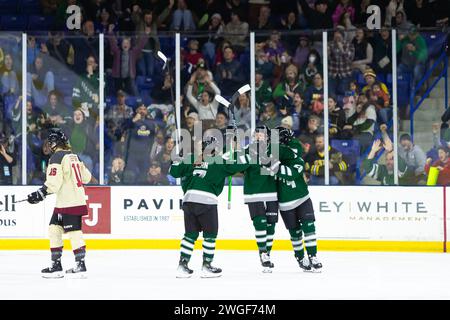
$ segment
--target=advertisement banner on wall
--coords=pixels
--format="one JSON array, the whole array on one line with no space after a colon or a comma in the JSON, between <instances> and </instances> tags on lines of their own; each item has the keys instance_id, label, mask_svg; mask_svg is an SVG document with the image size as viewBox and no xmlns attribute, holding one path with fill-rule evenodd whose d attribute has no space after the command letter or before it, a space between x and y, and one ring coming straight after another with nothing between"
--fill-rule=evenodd
<instances>
[{"instance_id":1,"label":"advertisement banner on wall","mask_svg":"<svg viewBox=\"0 0 450 320\"><path fill-rule=\"evenodd\" d=\"M387 187L365 186L354 187L340 186L338 187L310 187L311 193L317 220L317 231L319 238L326 239L396 240L427 241L443 241L443 198L442 187Z\"/></svg>"},{"instance_id":2,"label":"advertisement banner on wall","mask_svg":"<svg viewBox=\"0 0 450 320\"><path fill-rule=\"evenodd\" d=\"M341 187L309 187L316 215L318 239L386 240L439 241L443 239L442 217L443 209L442 188L416 187ZM180 187L113 187L111 191L112 207L112 235L141 238L168 239L180 238L184 231L183 214L181 208L182 191ZM219 199L219 234L221 239L254 239L254 232L247 207L243 201L242 187L233 186L231 211L227 209L227 193L223 192ZM280 217L276 232L278 239L289 239L289 235Z\"/></svg>"},{"instance_id":3,"label":"advertisement banner on wall","mask_svg":"<svg viewBox=\"0 0 450 320\"><path fill-rule=\"evenodd\" d=\"M89 215L82 218L83 223L82 228L83 233L88 234L111 234L111 198L110 187L86 187L85 190L86 191L87 203Z\"/></svg>"},{"instance_id":4,"label":"advertisement banner on wall","mask_svg":"<svg viewBox=\"0 0 450 320\"><path fill-rule=\"evenodd\" d=\"M32 205L25 201L17 203L16 202L20 200L26 199L28 194L34 191L36 191L37 187L11 186L0 187L0 237L21 237L25 238L30 237L41 237L46 227L44 217L44 203Z\"/></svg>"}]
</instances>

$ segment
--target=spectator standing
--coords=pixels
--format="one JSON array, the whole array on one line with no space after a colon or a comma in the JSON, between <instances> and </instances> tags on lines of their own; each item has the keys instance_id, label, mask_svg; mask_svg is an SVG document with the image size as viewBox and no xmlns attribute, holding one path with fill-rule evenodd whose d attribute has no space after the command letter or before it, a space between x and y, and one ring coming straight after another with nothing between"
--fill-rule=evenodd
<instances>
[{"instance_id":1,"label":"spectator standing","mask_svg":"<svg viewBox=\"0 0 450 320\"><path fill-rule=\"evenodd\" d=\"M136 33L141 34L147 33L148 39L142 51L142 56L138 62L138 67L141 75L148 77L152 77L155 70L155 53L160 50L160 42L158 36L158 28L162 21L163 21L168 17L171 7L169 2L169 6L158 16L154 17L154 10L146 10L142 11L139 6L133 6L133 10L131 17L133 22L136 27Z\"/></svg>"},{"instance_id":2,"label":"spectator standing","mask_svg":"<svg viewBox=\"0 0 450 320\"><path fill-rule=\"evenodd\" d=\"M385 77L392 72L392 48L391 33L388 28L383 27L378 34L377 32L373 39L373 61L372 65L374 70L377 74L381 74Z\"/></svg>"},{"instance_id":3,"label":"spectator standing","mask_svg":"<svg viewBox=\"0 0 450 320\"><path fill-rule=\"evenodd\" d=\"M202 52L210 67L213 66L215 59L215 52L223 38L223 34L225 25L222 19L222 16L218 13L214 13L210 19L209 24L205 25L207 29L205 29L208 33L208 40L203 44L202 48Z\"/></svg>"},{"instance_id":4,"label":"spectator standing","mask_svg":"<svg viewBox=\"0 0 450 320\"><path fill-rule=\"evenodd\" d=\"M131 38L126 38L122 39L121 47L119 47L117 39L113 32L114 25L110 25L108 38L112 55L113 55L113 63L112 76L114 80L116 90L120 89L134 96L137 96L137 89L135 84L136 72L136 63L142 51L148 40L148 36L151 30L147 28L145 32L146 36L140 36L137 45L131 48Z\"/></svg>"},{"instance_id":5,"label":"spectator standing","mask_svg":"<svg viewBox=\"0 0 450 320\"><path fill-rule=\"evenodd\" d=\"M223 50L224 60L221 64L216 67L216 72L215 77L216 81L224 96L231 96L243 85L245 80L241 65L238 61L234 59L234 52L231 47L227 47Z\"/></svg>"},{"instance_id":6,"label":"spectator standing","mask_svg":"<svg viewBox=\"0 0 450 320\"><path fill-rule=\"evenodd\" d=\"M433 12L428 0L411 0L413 1L408 1L404 4L405 6L405 11L408 18L411 22L419 28L430 27L434 26L433 19Z\"/></svg>"},{"instance_id":7,"label":"spectator standing","mask_svg":"<svg viewBox=\"0 0 450 320\"><path fill-rule=\"evenodd\" d=\"M126 99L125 92L119 90L117 93L117 104L111 107L105 116L106 127L107 133L107 137L111 140L113 149L112 152L113 155L123 156L125 149L126 133L131 121L133 117L133 109L125 103Z\"/></svg>"},{"instance_id":8,"label":"spectator standing","mask_svg":"<svg viewBox=\"0 0 450 320\"><path fill-rule=\"evenodd\" d=\"M83 112L87 118L95 119L95 118L99 113L98 104L99 106L99 75L97 69L98 65L94 56L89 56L86 61L85 65L86 65L85 73L82 75L80 75L76 83L73 88L72 98L72 102L75 109L80 108Z\"/></svg>"},{"instance_id":9,"label":"spectator standing","mask_svg":"<svg viewBox=\"0 0 450 320\"><path fill-rule=\"evenodd\" d=\"M1 71L1 95L10 94L15 95L20 94L20 89L16 72L15 73L13 62L13 58L11 54L5 54L4 59L4 63L3 67Z\"/></svg>"},{"instance_id":10,"label":"spectator standing","mask_svg":"<svg viewBox=\"0 0 450 320\"><path fill-rule=\"evenodd\" d=\"M17 163L17 159L18 153L17 147L13 141L11 142L9 138L2 131L0 134L0 185L12 185L15 177L13 177L13 168Z\"/></svg>"},{"instance_id":11,"label":"spectator standing","mask_svg":"<svg viewBox=\"0 0 450 320\"><path fill-rule=\"evenodd\" d=\"M191 30L195 30L196 28L192 12L188 7L185 0L178 0L177 3L177 8L173 13L171 28L171 30L179 31L180 30L186 31Z\"/></svg>"},{"instance_id":12,"label":"spectator standing","mask_svg":"<svg viewBox=\"0 0 450 320\"><path fill-rule=\"evenodd\" d=\"M295 54L293 58L293 62L300 70L304 68L303 67L308 61L308 57L311 50L310 43L310 39L306 36L300 36L299 40L299 44L295 50Z\"/></svg>"},{"instance_id":13,"label":"spectator standing","mask_svg":"<svg viewBox=\"0 0 450 320\"><path fill-rule=\"evenodd\" d=\"M339 24L339 22L344 14L348 14L349 18L352 23L355 22L355 8L353 5L351 0L340 0L338 5L336 7L332 15L333 22L335 27Z\"/></svg>"},{"instance_id":14,"label":"spectator standing","mask_svg":"<svg viewBox=\"0 0 450 320\"><path fill-rule=\"evenodd\" d=\"M147 108L144 104L140 104L136 109L135 114L131 122L131 126L129 129L129 137L127 143L125 162L126 166L125 170L128 177L134 177L133 182L137 174L148 167L150 151L154 141L157 130L157 127L154 120L149 117Z\"/></svg>"},{"instance_id":15,"label":"spectator standing","mask_svg":"<svg viewBox=\"0 0 450 320\"><path fill-rule=\"evenodd\" d=\"M403 37L399 36L399 40L397 42L397 53L400 52L401 56L398 67L398 71L401 73L410 73L413 75L412 88L416 88L415 87L423 76L425 69L425 64L427 60L428 56L428 52L426 42L424 38L419 33L415 27L413 27L406 36Z\"/></svg>"},{"instance_id":16,"label":"spectator standing","mask_svg":"<svg viewBox=\"0 0 450 320\"><path fill-rule=\"evenodd\" d=\"M303 13L307 20L308 26L312 29L333 29L333 24L332 15L335 9L329 5L327 0L316 0L314 4L314 8L311 8L305 0L298 0L300 5Z\"/></svg>"},{"instance_id":17,"label":"spectator standing","mask_svg":"<svg viewBox=\"0 0 450 320\"><path fill-rule=\"evenodd\" d=\"M246 39L248 35L249 27L248 23L242 20L240 15L237 11L233 11L231 15L231 21L225 26L224 31L224 36L225 40L229 41L233 47L234 50L239 53L242 53L248 45ZM224 54L225 56L225 51Z\"/></svg>"},{"instance_id":18,"label":"spectator standing","mask_svg":"<svg viewBox=\"0 0 450 320\"><path fill-rule=\"evenodd\" d=\"M352 69L351 66L354 58L355 50L353 44L344 40L344 33L339 30L334 32L333 41L328 44L329 66L329 88L330 94L339 95L344 95L347 87L348 89L351 78Z\"/></svg>"},{"instance_id":19,"label":"spectator standing","mask_svg":"<svg viewBox=\"0 0 450 320\"><path fill-rule=\"evenodd\" d=\"M372 64L373 60L373 47L366 39L365 33L363 28L357 28L356 30L355 37L352 42L355 50L354 59L352 65L353 70L357 73L364 73L367 68Z\"/></svg>"},{"instance_id":20,"label":"spectator standing","mask_svg":"<svg viewBox=\"0 0 450 320\"><path fill-rule=\"evenodd\" d=\"M72 45L74 52L74 60L73 64L74 70L77 74L81 74L85 72L85 63L89 56L93 56L97 62L99 59L99 38L95 34L95 29L93 21L87 20L82 24L82 33L76 33L67 39Z\"/></svg>"}]
</instances>

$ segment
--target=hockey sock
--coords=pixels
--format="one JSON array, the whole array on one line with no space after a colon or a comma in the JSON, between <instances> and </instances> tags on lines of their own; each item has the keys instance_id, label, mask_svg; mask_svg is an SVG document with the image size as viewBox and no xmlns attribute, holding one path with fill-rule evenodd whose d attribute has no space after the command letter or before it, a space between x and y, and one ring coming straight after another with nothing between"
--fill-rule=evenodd
<instances>
[{"instance_id":1,"label":"hockey sock","mask_svg":"<svg viewBox=\"0 0 450 320\"><path fill-rule=\"evenodd\" d=\"M83 246L74 250L73 251L73 252L75 256L75 262L84 261L86 252L86 246Z\"/></svg>"},{"instance_id":2,"label":"hockey sock","mask_svg":"<svg viewBox=\"0 0 450 320\"><path fill-rule=\"evenodd\" d=\"M268 223L267 226L267 242L266 244L267 248L267 252L270 253L272 248L273 244L275 229L276 224L275 223L271 224Z\"/></svg>"},{"instance_id":3,"label":"hockey sock","mask_svg":"<svg viewBox=\"0 0 450 320\"><path fill-rule=\"evenodd\" d=\"M197 232L188 232L186 233L185 233L183 238L181 242L181 249L180 247L181 254L181 258L183 258L189 261L191 256L194 249L195 242L200 234Z\"/></svg>"},{"instance_id":4,"label":"hockey sock","mask_svg":"<svg viewBox=\"0 0 450 320\"><path fill-rule=\"evenodd\" d=\"M304 251L302 239L302 232L301 228L297 228L295 229L289 229L289 232L291 236L291 240L293 247L296 258L303 259L304 255Z\"/></svg>"},{"instance_id":5,"label":"hockey sock","mask_svg":"<svg viewBox=\"0 0 450 320\"><path fill-rule=\"evenodd\" d=\"M71 245L75 256L75 260L78 262L79 261L84 260L85 255L86 251L85 248L85 243L83 237L82 231L78 230L74 231L67 232L67 236L68 236L71 242Z\"/></svg>"},{"instance_id":6,"label":"hockey sock","mask_svg":"<svg viewBox=\"0 0 450 320\"><path fill-rule=\"evenodd\" d=\"M267 218L264 216L257 216L253 218L253 223L255 230L256 239L259 251L262 252L266 252L267 250L266 244L267 242Z\"/></svg>"},{"instance_id":7,"label":"hockey sock","mask_svg":"<svg viewBox=\"0 0 450 320\"><path fill-rule=\"evenodd\" d=\"M56 261L61 259L63 248L63 243L62 236L64 232L63 228L61 226L55 225L54 226L53 224L49 226L48 232L50 241L51 259L52 261Z\"/></svg>"},{"instance_id":8,"label":"hockey sock","mask_svg":"<svg viewBox=\"0 0 450 320\"><path fill-rule=\"evenodd\" d=\"M306 250L309 256L310 255L315 256L317 252L317 245L315 229L315 225L314 221L304 221L302 224L302 229L304 234L305 244Z\"/></svg>"},{"instance_id":9,"label":"hockey sock","mask_svg":"<svg viewBox=\"0 0 450 320\"><path fill-rule=\"evenodd\" d=\"M214 257L215 245L217 234L209 233L205 233L204 231L203 236L204 237L203 244L203 262L212 262L212 261Z\"/></svg>"},{"instance_id":10,"label":"hockey sock","mask_svg":"<svg viewBox=\"0 0 450 320\"><path fill-rule=\"evenodd\" d=\"M50 248L51 252L51 259L52 261L56 261L60 260L62 255L63 249L63 247L59 247L55 248Z\"/></svg>"}]
</instances>

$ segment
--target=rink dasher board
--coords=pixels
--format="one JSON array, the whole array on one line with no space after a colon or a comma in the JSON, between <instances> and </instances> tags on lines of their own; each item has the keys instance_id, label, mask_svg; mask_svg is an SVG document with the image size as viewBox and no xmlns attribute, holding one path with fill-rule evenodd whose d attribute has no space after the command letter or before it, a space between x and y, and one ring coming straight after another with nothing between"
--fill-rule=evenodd
<instances>
[{"instance_id":1,"label":"rink dasher board","mask_svg":"<svg viewBox=\"0 0 450 320\"><path fill-rule=\"evenodd\" d=\"M444 238L444 187L388 187L364 186L313 187L309 189L317 218L316 226L319 250L370 250L393 251L442 251ZM91 249L178 249L180 239L184 231L183 213L181 209L182 192L180 187L115 186L113 187L87 187L89 215L83 219L83 230L86 234L87 244ZM27 203L14 203L36 189L36 187L15 186L0 188L0 249L48 249L47 231L48 223L53 211L55 196L50 196L42 203L33 206ZM240 185L233 188L231 211L226 208L227 200L225 191L219 198L219 224L218 249L245 250L256 249L253 226L246 206L243 201L243 189ZM276 231L274 250L291 250L289 235L280 218Z\"/></svg>"}]
</instances>

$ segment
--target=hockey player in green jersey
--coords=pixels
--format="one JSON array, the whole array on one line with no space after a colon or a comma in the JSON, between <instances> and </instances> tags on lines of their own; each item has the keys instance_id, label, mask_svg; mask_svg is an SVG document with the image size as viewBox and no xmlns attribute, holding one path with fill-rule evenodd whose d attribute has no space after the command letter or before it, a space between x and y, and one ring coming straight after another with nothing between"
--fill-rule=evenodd
<instances>
[{"instance_id":1,"label":"hockey player in green jersey","mask_svg":"<svg viewBox=\"0 0 450 320\"><path fill-rule=\"evenodd\" d=\"M223 190L225 177L232 175L238 172L244 171L248 165L233 164L227 163L225 159L218 153L219 148L216 145L217 140L212 136L202 143L202 154L198 159L194 161L194 155L186 156L183 160L173 161L170 170L170 174L176 178L182 178L181 184L184 194L183 205L185 228L185 233L181 242L180 255L177 277L182 278L190 278L194 272L188 267L188 263L193 252L195 242L199 236L199 232L203 232L203 256L202 277L208 278L221 276L222 270L211 265L214 257L215 244L218 232L218 213L217 209L218 197ZM208 154L213 155L208 157Z\"/></svg>"},{"instance_id":2,"label":"hockey player in green jersey","mask_svg":"<svg viewBox=\"0 0 450 320\"><path fill-rule=\"evenodd\" d=\"M304 179L303 173L305 162L301 157L302 153L302 147L298 140L294 139L292 130L281 127L276 127L279 132L279 139L281 144L288 147L297 157L290 159L284 159L280 157L280 162L275 170L273 165L271 169L277 171L277 191L280 213L286 227L289 231L294 249L295 255L300 267L305 271L320 272L322 265L316 256L317 252L317 246L315 228L315 217L312 202L309 195L308 187ZM304 255L303 242L302 232L303 233L307 256Z\"/></svg>"},{"instance_id":3,"label":"hockey player in green jersey","mask_svg":"<svg viewBox=\"0 0 450 320\"><path fill-rule=\"evenodd\" d=\"M270 252L272 247L275 230L275 226L278 221L277 187L275 178L266 167L262 167L260 161L259 153L264 152L267 158L267 151L270 140L270 129L266 126L258 126L255 131L252 143L244 149L245 155L250 164L244 173L244 202L248 205L250 216L253 222L260 259L263 268L263 272L270 272L274 266L270 261ZM246 159L238 158L243 163ZM261 170L267 170L264 175Z\"/></svg>"}]
</instances>

